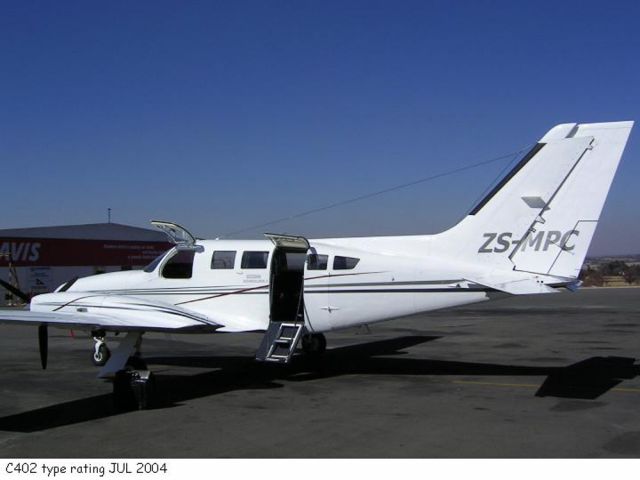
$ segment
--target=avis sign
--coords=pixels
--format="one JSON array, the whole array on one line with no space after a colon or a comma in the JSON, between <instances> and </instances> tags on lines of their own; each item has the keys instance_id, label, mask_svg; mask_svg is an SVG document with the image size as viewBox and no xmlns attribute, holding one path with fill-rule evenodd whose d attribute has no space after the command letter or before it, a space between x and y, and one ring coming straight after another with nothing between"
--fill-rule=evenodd
<instances>
[{"instance_id":1,"label":"avis sign","mask_svg":"<svg viewBox=\"0 0 640 480\"><path fill-rule=\"evenodd\" d=\"M8 259L12 262L37 262L40 257L40 253L41 243L37 242L25 242L5 241L0 244L0 258Z\"/></svg>"},{"instance_id":2,"label":"avis sign","mask_svg":"<svg viewBox=\"0 0 640 480\"><path fill-rule=\"evenodd\" d=\"M519 248L519 251L526 251L527 249L537 251L548 251L552 245L560 248L566 251L570 251L575 248L575 244L572 244L573 237L579 236L580 232L577 230L571 230L564 232L554 230L546 231L541 230L528 235L523 241L519 239L514 239L512 232L494 233L487 233L483 234L484 242L478 250L478 253L500 253L505 252L512 247Z\"/></svg>"}]
</instances>

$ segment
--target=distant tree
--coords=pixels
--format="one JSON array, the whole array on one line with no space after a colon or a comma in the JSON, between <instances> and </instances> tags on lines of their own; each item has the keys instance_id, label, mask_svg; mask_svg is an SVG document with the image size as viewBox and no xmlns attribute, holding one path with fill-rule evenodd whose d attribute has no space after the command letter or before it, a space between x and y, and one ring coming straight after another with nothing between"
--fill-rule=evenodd
<instances>
[{"instance_id":1,"label":"distant tree","mask_svg":"<svg viewBox=\"0 0 640 480\"><path fill-rule=\"evenodd\" d=\"M581 271L579 278L583 281L583 285L587 287L590 286L603 286L603 276L599 270L587 267Z\"/></svg>"},{"instance_id":2,"label":"distant tree","mask_svg":"<svg viewBox=\"0 0 640 480\"><path fill-rule=\"evenodd\" d=\"M613 261L600 265L600 273L605 276L622 276L628 267L625 262L618 260Z\"/></svg>"},{"instance_id":3,"label":"distant tree","mask_svg":"<svg viewBox=\"0 0 640 480\"><path fill-rule=\"evenodd\" d=\"M623 272L623 277L626 282L630 285L634 283L638 280L640 272L640 267L639 269L637 264L632 266L626 266L625 270Z\"/></svg>"}]
</instances>

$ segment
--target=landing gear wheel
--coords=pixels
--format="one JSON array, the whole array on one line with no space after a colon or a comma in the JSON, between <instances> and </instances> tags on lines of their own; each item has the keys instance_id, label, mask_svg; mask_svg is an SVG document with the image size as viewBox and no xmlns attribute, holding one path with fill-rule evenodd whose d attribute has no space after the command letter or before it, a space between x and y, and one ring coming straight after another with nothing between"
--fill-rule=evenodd
<instances>
[{"instance_id":1,"label":"landing gear wheel","mask_svg":"<svg viewBox=\"0 0 640 480\"><path fill-rule=\"evenodd\" d=\"M111 355L110 351L105 343L101 343L97 345L92 354L92 361L95 366L100 366L100 367L105 365L109 359Z\"/></svg>"},{"instance_id":2,"label":"landing gear wheel","mask_svg":"<svg viewBox=\"0 0 640 480\"><path fill-rule=\"evenodd\" d=\"M149 408L153 405L153 401L155 392L155 377L151 371L122 370L116 373L113 385L113 396L114 406L117 411L122 411L141 410Z\"/></svg>"},{"instance_id":3,"label":"landing gear wheel","mask_svg":"<svg viewBox=\"0 0 640 480\"><path fill-rule=\"evenodd\" d=\"M126 365L129 369L136 370L147 370L148 368L146 362L138 355L134 355L130 357L129 358Z\"/></svg>"},{"instance_id":4,"label":"landing gear wheel","mask_svg":"<svg viewBox=\"0 0 640 480\"><path fill-rule=\"evenodd\" d=\"M327 343L324 335L320 333L321 334L308 334L302 337L302 348L305 354L310 355L317 356L322 354L325 352Z\"/></svg>"}]
</instances>

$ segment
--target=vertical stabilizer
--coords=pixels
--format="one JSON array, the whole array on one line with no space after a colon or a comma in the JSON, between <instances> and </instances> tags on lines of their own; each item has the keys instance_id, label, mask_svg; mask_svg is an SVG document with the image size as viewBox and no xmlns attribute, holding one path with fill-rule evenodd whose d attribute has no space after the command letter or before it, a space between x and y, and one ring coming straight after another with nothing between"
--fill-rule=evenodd
<instances>
[{"instance_id":1,"label":"vertical stabilizer","mask_svg":"<svg viewBox=\"0 0 640 480\"><path fill-rule=\"evenodd\" d=\"M491 270L511 270L569 278L577 278L593 235L611 184L633 124L629 122L559 125L550 130L516 166L470 213L461 223L437 237L436 241L461 258Z\"/></svg>"}]
</instances>

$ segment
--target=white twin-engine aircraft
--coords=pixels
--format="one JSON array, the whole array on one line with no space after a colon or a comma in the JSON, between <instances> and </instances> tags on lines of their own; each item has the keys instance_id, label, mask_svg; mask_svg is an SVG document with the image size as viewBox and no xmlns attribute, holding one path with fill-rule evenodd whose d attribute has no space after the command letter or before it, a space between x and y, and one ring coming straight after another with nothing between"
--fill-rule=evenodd
<instances>
[{"instance_id":1,"label":"white twin-engine aircraft","mask_svg":"<svg viewBox=\"0 0 640 480\"><path fill-rule=\"evenodd\" d=\"M139 356L142 335L146 332L194 333L266 331L256 356L259 361L288 363L300 342L304 353L319 354L327 347L323 332L372 323L491 299L497 296L554 293L564 289L575 290L581 283L577 279L633 122L589 124L563 124L552 128L459 224L441 234L307 240L301 236L266 234L265 240L199 240L177 224L157 221L151 222L170 236L176 246L140 271L108 273L69 281L52 293L34 296L28 311L1 311L0 322L27 322L38 325L42 366L47 367L47 326L89 330L95 339L94 362L102 367L98 377L114 377L114 398L123 405L133 398L141 409L151 389L152 377ZM112 355L105 344L105 333L126 333Z\"/></svg>"}]
</instances>

